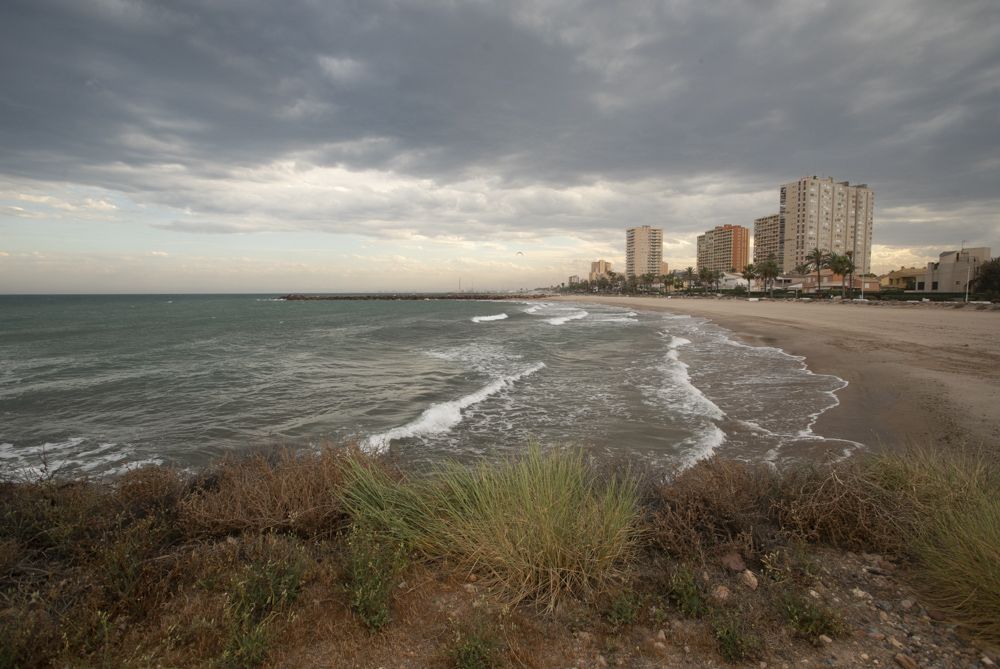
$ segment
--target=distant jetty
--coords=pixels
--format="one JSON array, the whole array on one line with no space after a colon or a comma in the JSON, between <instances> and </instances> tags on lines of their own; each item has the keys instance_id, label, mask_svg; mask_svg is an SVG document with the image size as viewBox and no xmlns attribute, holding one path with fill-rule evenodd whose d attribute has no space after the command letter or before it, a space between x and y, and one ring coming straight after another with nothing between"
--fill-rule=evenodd
<instances>
[{"instance_id":1,"label":"distant jetty","mask_svg":"<svg viewBox=\"0 0 1000 669\"><path fill-rule=\"evenodd\" d=\"M485 293L449 293L417 294L413 293L391 294L383 294L346 294L316 295L290 294L279 297L278 299L289 301L307 301L324 300L347 301L380 300L501 300L528 300L546 298L545 294L528 293L522 294L511 294L503 293L499 294Z\"/></svg>"}]
</instances>

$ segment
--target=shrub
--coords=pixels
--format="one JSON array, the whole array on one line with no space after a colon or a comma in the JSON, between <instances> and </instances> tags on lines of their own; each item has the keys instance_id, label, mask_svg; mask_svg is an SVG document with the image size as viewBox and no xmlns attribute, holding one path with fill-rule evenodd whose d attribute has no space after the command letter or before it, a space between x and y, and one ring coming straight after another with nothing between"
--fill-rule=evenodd
<instances>
[{"instance_id":1,"label":"shrub","mask_svg":"<svg viewBox=\"0 0 1000 669\"><path fill-rule=\"evenodd\" d=\"M245 532L289 531L305 536L330 536L336 531L341 514L336 491L342 480L342 470L345 452L332 449L304 453L282 448L268 456L260 454L224 460L214 472L195 481L193 488L180 504L180 521L187 533L194 536L223 535Z\"/></svg>"},{"instance_id":2,"label":"shrub","mask_svg":"<svg viewBox=\"0 0 1000 669\"><path fill-rule=\"evenodd\" d=\"M370 522L411 545L426 558L452 558L470 569L476 569L512 603L530 600L551 611L562 594L602 591L622 576L633 555L639 536L636 482L626 475L599 481L581 453L555 450L544 453L534 446L523 457L496 464L469 468L454 464L443 466L427 479L409 482L393 481L384 471L356 462L349 467L344 488L344 504L358 522Z\"/></svg>"},{"instance_id":3,"label":"shrub","mask_svg":"<svg viewBox=\"0 0 1000 669\"><path fill-rule=\"evenodd\" d=\"M768 509L774 486L774 475L766 468L718 458L712 458L700 462L682 472L671 482L661 485L658 492L659 509L653 515L652 536L663 549L677 557L703 559L709 550L735 549L745 555L752 555L762 542L768 523Z\"/></svg>"}]
</instances>

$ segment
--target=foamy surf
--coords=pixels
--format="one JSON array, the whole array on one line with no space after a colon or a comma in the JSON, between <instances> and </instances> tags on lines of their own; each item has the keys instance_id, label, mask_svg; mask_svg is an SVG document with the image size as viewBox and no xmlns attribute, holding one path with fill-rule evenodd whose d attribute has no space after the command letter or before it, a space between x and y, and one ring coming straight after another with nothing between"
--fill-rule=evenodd
<instances>
[{"instance_id":1,"label":"foamy surf","mask_svg":"<svg viewBox=\"0 0 1000 669\"><path fill-rule=\"evenodd\" d=\"M584 310L580 310L568 315L546 319L545 322L552 325L562 325L570 321L586 318L590 313Z\"/></svg>"},{"instance_id":2,"label":"foamy surf","mask_svg":"<svg viewBox=\"0 0 1000 669\"><path fill-rule=\"evenodd\" d=\"M476 391L460 398L430 406L415 420L407 424L367 438L362 442L362 448L368 452L377 453L384 452L393 440L444 433L448 432L462 421L462 411L513 385L517 381L545 368L545 363L538 362L517 373L497 378Z\"/></svg>"},{"instance_id":3,"label":"foamy surf","mask_svg":"<svg viewBox=\"0 0 1000 669\"><path fill-rule=\"evenodd\" d=\"M508 315L506 313L494 314L496 315L480 316L472 317L471 320L472 322L477 323L495 321L507 319Z\"/></svg>"}]
</instances>

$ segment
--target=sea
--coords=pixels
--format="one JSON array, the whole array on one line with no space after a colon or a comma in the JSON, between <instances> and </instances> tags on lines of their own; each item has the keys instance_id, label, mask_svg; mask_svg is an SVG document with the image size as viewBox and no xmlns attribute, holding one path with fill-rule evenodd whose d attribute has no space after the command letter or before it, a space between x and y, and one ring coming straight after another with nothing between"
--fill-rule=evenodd
<instances>
[{"instance_id":1,"label":"sea","mask_svg":"<svg viewBox=\"0 0 1000 669\"><path fill-rule=\"evenodd\" d=\"M123 295L115 296L0 296L0 476L112 476L143 465L160 464L195 470L225 455L283 446L302 450L349 444L416 463L508 457L532 445L579 448L603 457L624 458L677 470L714 454L781 466L796 460L844 457L862 445L825 437L813 431L817 417L837 404L844 379L811 372L803 359L778 349L744 344L736 334L701 318L592 304L531 300L424 300L286 301L267 295Z\"/></svg>"}]
</instances>

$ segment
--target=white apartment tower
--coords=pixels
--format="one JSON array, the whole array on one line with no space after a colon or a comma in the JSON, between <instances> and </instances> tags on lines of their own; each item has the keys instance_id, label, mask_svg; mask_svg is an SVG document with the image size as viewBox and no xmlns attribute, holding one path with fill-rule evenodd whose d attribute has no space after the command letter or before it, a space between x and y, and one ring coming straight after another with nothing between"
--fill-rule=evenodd
<instances>
[{"instance_id":1,"label":"white apartment tower","mask_svg":"<svg viewBox=\"0 0 1000 669\"><path fill-rule=\"evenodd\" d=\"M626 276L630 278L647 274L659 275L662 259L663 230L646 226L626 229Z\"/></svg>"},{"instance_id":2,"label":"white apartment tower","mask_svg":"<svg viewBox=\"0 0 1000 669\"><path fill-rule=\"evenodd\" d=\"M806 262L805 258L813 248L840 254L851 253L859 274L869 273L870 268L874 205L874 192L865 184L852 186L847 182L837 182L832 178L811 176L781 186L780 193L779 225L783 238L783 270L788 271Z\"/></svg>"}]
</instances>

